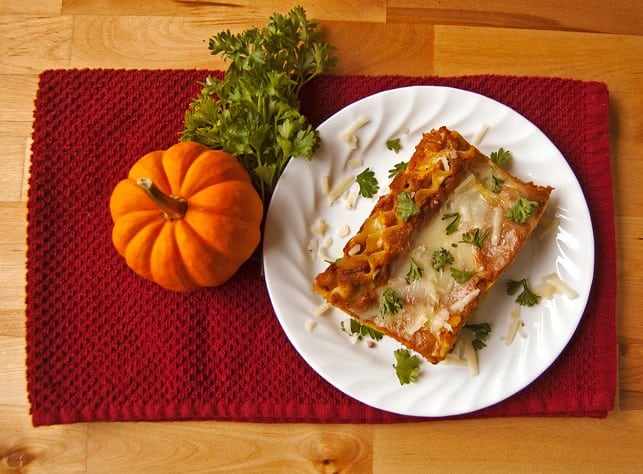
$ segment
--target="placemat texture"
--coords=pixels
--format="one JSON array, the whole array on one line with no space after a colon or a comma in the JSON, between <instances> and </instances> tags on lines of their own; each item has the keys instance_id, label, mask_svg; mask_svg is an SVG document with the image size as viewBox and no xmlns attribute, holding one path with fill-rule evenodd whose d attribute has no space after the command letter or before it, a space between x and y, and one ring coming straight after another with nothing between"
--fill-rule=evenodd
<instances>
[{"instance_id":1,"label":"placemat texture","mask_svg":"<svg viewBox=\"0 0 643 474\"><path fill-rule=\"evenodd\" d=\"M181 70L51 70L41 73L35 108L28 213L27 290L27 378L33 425L105 420L164 420L211 419L262 422L394 422L418 419L390 414L364 405L337 391L314 372L291 346L275 318L257 260L250 261L224 286L183 294L170 293L132 273L111 245L111 222L108 205L112 189L139 157L152 150L168 147L177 141L185 110L208 74L221 71ZM390 88L422 84L447 85L478 92L498 100L522 113L546 134L568 160L586 193L595 229L597 268L587 310L569 347L539 379L513 397L465 417L532 416L605 416L614 404L616 386L615 253L612 189L608 128L608 92L605 84L561 79L496 76L438 77L408 77L322 76L307 86L302 96L302 110L315 125L359 98Z\"/></svg>"}]
</instances>

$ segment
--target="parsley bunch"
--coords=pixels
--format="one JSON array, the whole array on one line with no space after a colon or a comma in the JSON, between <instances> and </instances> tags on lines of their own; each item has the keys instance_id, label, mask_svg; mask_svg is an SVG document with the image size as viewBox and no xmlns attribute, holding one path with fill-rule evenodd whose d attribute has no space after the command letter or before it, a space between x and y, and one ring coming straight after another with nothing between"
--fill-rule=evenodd
<instances>
[{"instance_id":1,"label":"parsley bunch","mask_svg":"<svg viewBox=\"0 0 643 474\"><path fill-rule=\"evenodd\" d=\"M235 156L248 171L254 184L264 201L268 198L291 156L303 156L310 159L319 145L319 133L300 112L298 96L303 86L313 78L333 68L336 64L336 58L332 56L335 47L321 41L321 33L316 30L317 22L307 20L304 9L298 5L286 15L274 14L263 29L251 29L235 35L226 30L209 39L209 49L213 55L221 54L230 62L223 79L207 78L199 95L193 99L185 115L181 140L198 142L215 149L221 149Z\"/></svg>"}]
</instances>

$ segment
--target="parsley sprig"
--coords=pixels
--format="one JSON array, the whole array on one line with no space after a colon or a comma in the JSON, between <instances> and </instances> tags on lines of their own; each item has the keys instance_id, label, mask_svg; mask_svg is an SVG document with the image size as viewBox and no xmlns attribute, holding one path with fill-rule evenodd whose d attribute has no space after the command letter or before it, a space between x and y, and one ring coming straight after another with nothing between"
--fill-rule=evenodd
<instances>
[{"instance_id":1,"label":"parsley sprig","mask_svg":"<svg viewBox=\"0 0 643 474\"><path fill-rule=\"evenodd\" d=\"M539 202L531 201L521 196L519 196L512 207L505 212L505 217L510 220L520 224L524 224L539 205Z\"/></svg>"},{"instance_id":2,"label":"parsley sprig","mask_svg":"<svg viewBox=\"0 0 643 474\"><path fill-rule=\"evenodd\" d=\"M419 208L411 196L408 192L402 192L397 195L397 214L402 220L407 221L411 217L419 213Z\"/></svg>"},{"instance_id":3,"label":"parsley sprig","mask_svg":"<svg viewBox=\"0 0 643 474\"><path fill-rule=\"evenodd\" d=\"M450 270L452 276L457 283L463 284L470 280L476 273L475 271L469 271L458 269L454 267L451 267Z\"/></svg>"},{"instance_id":4,"label":"parsley sprig","mask_svg":"<svg viewBox=\"0 0 643 474\"><path fill-rule=\"evenodd\" d=\"M507 294L512 295L516 294L522 287L521 293L517 297L515 301L519 304L523 306L533 306L539 303L541 297L532 292L529 287L527 279L525 278L519 280L508 280L506 286Z\"/></svg>"},{"instance_id":5,"label":"parsley sprig","mask_svg":"<svg viewBox=\"0 0 643 474\"><path fill-rule=\"evenodd\" d=\"M410 264L409 269L406 275L406 281L410 283L410 282L421 279L424 273L423 267L418 264L413 258L410 258Z\"/></svg>"},{"instance_id":6,"label":"parsley sprig","mask_svg":"<svg viewBox=\"0 0 643 474\"><path fill-rule=\"evenodd\" d=\"M416 382L420 372L421 359L417 356L412 354L406 349L401 348L394 351L394 354L396 362L393 366L395 369L400 385Z\"/></svg>"},{"instance_id":7,"label":"parsley sprig","mask_svg":"<svg viewBox=\"0 0 643 474\"><path fill-rule=\"evenodd\" d=\"M511 157L511 153L507 150L501 147L496 151L491 153L490 156L491 161L500 166L501 166L508 162Z\"/></svg>"},{"instance_id":8,"label":"parsley sprig","mask_svg":"<svg viewBox=\"0 0 643 474\"><path fill-rule=\"evenodd\" d=\"M351 318L349 324L349 328L346 328L343 320L340 324L341 329L349 334L357 334L359 339L364 337L368 337L376 341L380 341L384 335L380 332L368 326L360 324L355 318Z\"/></svg>"},{"instance_id":9,"label":"parsley sprig","mask_svg":"<svg viewBox=\"0 0 643 474\"><path fill-rule=\"evenodd\" d=\"M450 235L457 231L461 218L460 213L456 212L446 213L440 218L443 220L447 220L451 219L446 228L446 235Z\"/></svg>"},{"instance_id":10,"label":"parsley sprig","mask_svg":"<svg viewBox=\"0 0 643 474\"><path fill-rule=\"evenodd\" d=\"M492 326L488 323L482 323L478 324L468 324L464 326L474 332L475 338L471 341L473 347L476 351L480 350L486 346L486 342L488 337L492 330Z\"/></svg>"},{"instance_id":11,"label":"parsley sprig","mask_svg":"<svg viewBox=\"0 0 643 474\"><path fill-rule=\"evenodd\" d=\"M370 168L367 168L356 176L356 181L359 186L359 194L367 198L371 198L377 193L379 189L379 185L374 173Z\"/></svg>"},{"instance_id":12,"label":"parsley sprig","mask_svg":"<svg viewBox=\"0 0 643 474\"><path fill-rule=\"evenodd\" d=\"M396 164L388 171L388 177L391 178L395 177L397 174L401 172L406 170L408 165L408 162L400 162Z\"/></svg>"},{"instance_id":13,"label":"parsley sprig","mask_svg":"<svg viewBox=\"0 0 643 474\"><path fill-rule=\"evenodd\" d=\"M453 254L444 248L441 248L433 252L432 257L432 267L436 270L440 270L445 267L445 266L454 262L454 258Z\"/></svg>"},{"instance_id":14,"label":"parsley sprig","mask_svg":"<svg viewBox=\"0 0 643 474\"><path fill-rule=\"evenodd\" d=\"M386 141L386 148L398 154L401 149L401 147L400 138L392 138Z\"/></svg>"},{"instance_id":15,"label":"parsley sprig","mask_svg":"<svg viewBox=\"0 0 643 474\"><path fill-rule=\"evenodd\" d=\"M474 245L478 247L478 248L482 248L485 240L489 234L491 230L490 228L485 229L482 233L479 228L475 228L467 232L462 234L462 238L461 243L466 243Z\"/></svg>"},{"instance_id":16,"label":"parsley sprig","mask_svg":"<svg viewBox=\"0 0 643 474\"><path fill-rule=\"evenodd\" d=\"M298 96L303 86L315 77L332 69L337 64L333 54L335 47L321 41L321 33L316 30L317 22L306 18L304 9L298 5L286 15L274 14L263 29L254 28L237 34L225 30L210 38L208 47L213 55L221 54L228 62L228 67L222 79L208 77L197 97L193 99L185 115L181 140L198 142L215 149L221 149L235 156L249 172L254 184L264 201L270 196L278 179L291 156L303 156L310 159L319 145L319 133L300 112Z\"/></svg>"},{"instance_id":17,"label":"parsley sprig","mask_svg":"<svg viewBox=\"0 0 643 474\"><path fill-rule=\"evenodd\" d=\"M393 315L403 308L403 302L395 292L392 288L387 288L383 293L381 297L380 306L380 312L385 315Z\"/></svg>"}]
</instances>

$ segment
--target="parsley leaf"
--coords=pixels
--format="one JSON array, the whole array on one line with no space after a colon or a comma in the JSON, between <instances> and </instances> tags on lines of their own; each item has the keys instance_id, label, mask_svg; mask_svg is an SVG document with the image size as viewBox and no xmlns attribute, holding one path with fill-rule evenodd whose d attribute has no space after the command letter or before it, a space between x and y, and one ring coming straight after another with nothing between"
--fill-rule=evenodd
<instances>
[{"instance_id":1,"label":"parsley leaf","mask_svg":"<svg viewBox=\"0 0 643 474\"><path fill-rule=\"evenodd\" d=\"M360 189L359 194L366 198L370 198L374 196L379 189L379 185L377 180L373 171L367 168L355 177Z\"/></svg>"},{"instance_id":2,"label":"parsley leaf","mask_svg":"<svg viewBox=\"0 0 643 474\"><path fill-rule=\"evenodd\" d=\"M486 341L492 329L491 325L488 323L482 323L478 324L468 324L464 326L471 330L475 333L475 338L471 341L473 347L476 351L486 347Z\"/></svg>"},{"instance_id":3,"label":"parsley leaf","mask_svg":"<svg viewBox=\"0 0 643 474\"><path fill-rule=\"evenodd\" d=\"M504 180L498 178L494 175L492 174L491 178L490 189L493 193L498 193L500 190L504 181Z\"/></svg>"},{"instance_id":4,"label":"parsley leaf","mask_svg":"<svg viewBox=\"0 0 643 474\"><path fill-rule=\"evenodd\" d=\"M531 201L521 196L519 196L514 204L504 215L507 218L512 221L520 224L524 224L532 213L539 206L538 202Z\"/></svg>"},{"instance_id":5,"label":"parsley leaf","mask_svg":"<svg viewBox=\"0 0 643 474\"><path fill-rule=\"evenodd\" d=\"M449 251L444 248L440 248L440 249L433 252L432 257L432 267L436 270L440 270L447 265L454 262L454 257Z\"/></svg>"},{"instance_id":6,"label":"parsley leaf","mask_svg":"<svg viewBox=\"0 0 643 474\"><path fill-rule=\"evenodd\" d=\"M424 269L420 266L417 263L412 257L410 260L410 267L406 275L406 281L409 282L417 280L423 277Z\"/></svg>"},{"instance_id":7,"label":"parsley leaf","mask_svg":"<svg viewBox=\"0 0 643 474\"><path fill-rule=\"evenodd\" d=\"M491 229L487 228L482 234L479 228L475 228L467 233L463 233L461 243L466 243L470 244L475 245L480 248L482 248L485 240L489 234Z\"/></svg>"},{"instance_id":8,"label":"parsley leaf","mask_svg":"<svg viewBox=\"0 0 643 474\"><path fill-rule=\"evenodd\" d=\"M506 288L507 290L507 294L512 295L516 294L522 287L522 292L518 295L515 301L519 304L523 306L533 306L539 303L541 297L533 292L529 289L527 279L523 278L522 280L508 280Z\"/></svg>"},{"instance_id":9,"label":"parsley leaf","mask_svg":"<svg viewBox=\"0 0 643 474\"><path fill-rule=\"evenodd\" d=\"M378 341L382 339L384 335L380 332L370 327L360 324L356 319L352 318L350 320L350 326L347 330L344 325L344 321L340 322L340 326L343 331L352 334L358 334L360 339L363 337L369 337L374 340Z\"/></svg>"},{"instance_id":10,"label":"parsley leaf","mask_svg":"<svg viewBox=\"0 0 643 474\"><path fill-rule=\"evenodd\" d=\"M415 355L413 355L406 349L401 348L393 352L397 363L392 366L395 368L396 374L401 385L412 383L417 381L420 371L419 367L421 363L421 359Z\"/></svg>"},{"instance_id":11,"label":"parsley leaf","mask_svg":"<svg viewBox=\"0 0 643 474\"><path fill-rule=\"evenodd\" d=\"M452 213L447 213L442 216L442 220L453 219L449 223L446 228L446 234L449 235L454 233L458 228L461 217L457 211Z\"/></svg>"},{"instance_id":12,"label":"parsley leaf","mask_svg":"<svg viewBox=\"0 0 643 474\"><path fill-rule=\"evenodd\" d=\"M403 306L403 302L398 296L392 288L387 288L383 293L381 298L380 307L380 312L385 315L393 315L397 313Z\"/></svg>"},{"instance_id":13,"label":"parsley leaf","mask_svg":"<svg viewBox=\"0 0 643 474\"><path fill-rule=\"evenodd\" d=\"M473 277L477 273L474 271L470 271L460 270L451 266L450 270L452 276L457 283L464 284Z\"/></svg>"},{"instance_id":14,"label":"parsley leaf","mask_svg":"<svg viewBox=\"0 0 643 474\"><path fill-rule=\"evenodd\" d=\"M396 176L399 172L407 170L408 162L400 162L396 164L395 164L393 168L389 170L388 175L389 178L392 178Z\"/></svg>"},{"instance_id":15,"label":"parsley leaf","mask_svg":"<svg viewBox=\"0 0 643 474\"><path fill-rule=\"evenodd\" d=\"M496 164L500 166L504 165L511 157L511 153L507 150L506 150L501 147L496 152L492 152L490 155L490 159Z\"/></svg>"},{"instance_id":16,"label":"parsley leaf","mask_svg":"<svg viewBox=\"0 0 643 474\"><path fill-rule=\"evenodd\" d=\"M403 192L397 195L397 214L402 220L407 221L411 217L419 213L419 208L409 193Z\"/></svg>"},{"instance_id":17,"label":"parsley leaf","mask_svg":"<svg viewBox=\"0 0 643 474\"><path fill-rule=\"evenodd\" d=\"M303 86L317 76L334 68L338 60L332 55L336 47L321 41L321 32L316 30L317 22L306 18L304 9L298 6L285 15L274 14L263 29L254 28L235 34L225 30L210 38L208 48L213 55L222 55L229 65L222 78L207 77L200 92L191 102L184 118L184 127L180 139L184 141L195 141L214 149L221 149L235 156L248 171L257 190L264 201L268 200L279 178L291 156L301 156L311 159L319 144L319 133L300 112L298 96Z\"/></svg>"},{"instance_id":18,"label":"parsley leaf","mask_svg":"<svg viewBox=\"0 0 643 474\"><path fill-rule=\"evenodd\" d=\"M401 147L400 138L396 138L394 139L390 139L386 141L386 145L387 149L391 150L397 153L400 151Z\"/></svg>"}]
</instances>

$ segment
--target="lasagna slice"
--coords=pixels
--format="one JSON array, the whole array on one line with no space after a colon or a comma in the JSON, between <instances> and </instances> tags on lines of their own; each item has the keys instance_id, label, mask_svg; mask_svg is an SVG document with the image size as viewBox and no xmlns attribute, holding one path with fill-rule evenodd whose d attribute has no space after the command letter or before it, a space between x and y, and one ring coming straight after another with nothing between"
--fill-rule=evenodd
<instances>
[{"instance_id":1,"label":"lasagna slice","mask_svg":"<svg viewBox=\"0 0 643 474\"><path fill-rule=\"evenodd\" d=\"M316 277L313 287L326 301L355 318L361 323L394 338L432 363L438 363L452 350L462 329L474 311L480 300L514 259L537 225L547 205L552 188L524 182L506 172L456 132L443 127L424 134L405 170L397 174L391 183L389 194L381 196L359 230L344 246L343 257L332 263Z\"/></svg>"}]
</instances>

